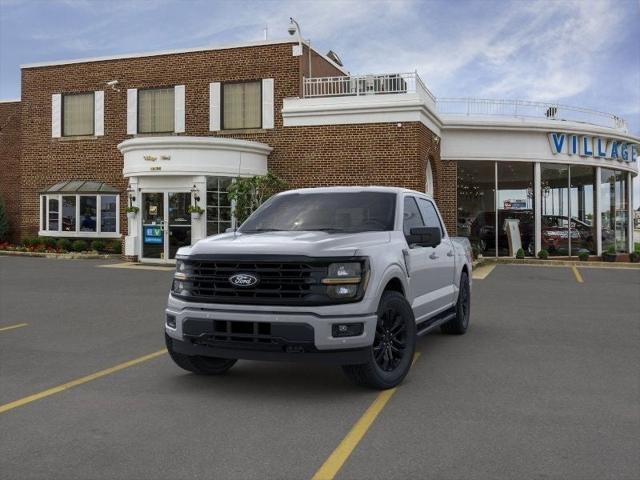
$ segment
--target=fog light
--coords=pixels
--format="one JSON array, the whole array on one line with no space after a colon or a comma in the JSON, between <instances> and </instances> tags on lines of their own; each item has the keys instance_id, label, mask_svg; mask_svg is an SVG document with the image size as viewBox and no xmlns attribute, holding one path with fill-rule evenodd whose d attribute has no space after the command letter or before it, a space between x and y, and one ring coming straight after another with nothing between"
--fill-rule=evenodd
<instances>
[{"instance_id":1,"label":"fog light","mask_svg":"<svg viewBox=\"0 0 640 480\"><path fill-rule=\"evenodd\" d=\"M171 328L176 328L176 317L173 315L166 314L166 325Z\"/></svg>"},{"instance_id":2,"label":"fog light","mask_svg":"<svg viewBox=\"0 0 640 480\"><path fill-rule=\"evenodd\" d=\"M347 337L358 336L362 334L364 330L364 323L350 323L346 324L332 324L332 336L336 338L343 337Z\"/></svg>"},{"instance_id":3,"label":"fog light","mask_svg":"<svg viewBox=\"0 0 640 480\"><path fill-rule=\"evenodd\" d=\"M332 285L327 288L327 293L329 297L334 298L347 298L354 297L357 292L358 285L353 284L349 285Z\"/></svg>"}]
</instances>

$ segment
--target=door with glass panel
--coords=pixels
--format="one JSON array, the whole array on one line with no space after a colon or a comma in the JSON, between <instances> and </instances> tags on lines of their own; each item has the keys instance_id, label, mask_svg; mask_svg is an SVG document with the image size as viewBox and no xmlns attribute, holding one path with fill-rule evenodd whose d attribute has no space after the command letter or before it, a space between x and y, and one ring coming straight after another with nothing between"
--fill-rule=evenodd
<instances>
[{"instance_id":1,"label":"door with glass panel","mask_svg":"<svg viewBox=\"0 0 640 480\"><path fill-rule=\"evenodd\" d=\"M144 192L142 196L142 260L159 261L174 260L178 248L191 244L191 218L188 209L191 198L190 192Z\"/></svg>"}]
</instances>

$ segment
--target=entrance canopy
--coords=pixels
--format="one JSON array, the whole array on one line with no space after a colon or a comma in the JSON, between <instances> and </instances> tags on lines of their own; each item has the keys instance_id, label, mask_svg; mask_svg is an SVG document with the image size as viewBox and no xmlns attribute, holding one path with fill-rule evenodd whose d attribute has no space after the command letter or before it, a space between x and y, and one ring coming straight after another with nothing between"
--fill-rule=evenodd
<instances>
[{"instance_id":1,"label":"entrance canopy","mask_svg":"<svg viewBox=\"0 0 640 480\"><path fill-rule=\"evenodd\" d=\"M118 189L103 182L78 180L60 182L42 191L41 193L46 194L50 193L63 194L69 193L70 194L115 194L120 193Z\"/></svg>"}]
</instances>

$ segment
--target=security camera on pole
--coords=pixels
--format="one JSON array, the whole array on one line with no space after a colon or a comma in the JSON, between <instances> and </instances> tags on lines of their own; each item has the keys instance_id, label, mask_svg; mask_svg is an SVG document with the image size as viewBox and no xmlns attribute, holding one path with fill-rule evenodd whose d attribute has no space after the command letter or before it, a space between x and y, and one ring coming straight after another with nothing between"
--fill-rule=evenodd
<instances>
[{"instance_id":1,"label":"security camera on pole","mask_svg":"<svg viewBox=\"0 0 640 480\"><path fill-rule=\"evenodd\" d=\"M298 45L293 45L292 52L293 56L302 56L303 52L303 40L301 34L301 30L297 21L290 16L290 24L288 28L288 33L293 37L297 32L298 41ZM312 77L311 58L311 47L310 49L311 39L307 40L308 52L308 71L309 73L308 78Z\"/></svg>"}]
</instances>

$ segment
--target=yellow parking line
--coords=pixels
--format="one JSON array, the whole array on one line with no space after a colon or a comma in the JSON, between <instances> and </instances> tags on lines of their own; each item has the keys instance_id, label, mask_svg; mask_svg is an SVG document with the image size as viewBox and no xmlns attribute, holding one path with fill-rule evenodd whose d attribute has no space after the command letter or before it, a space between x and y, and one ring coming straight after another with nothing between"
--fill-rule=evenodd
<instances>
[{"instance_id":1,"label":"yellow parking line","mask_svg":"<svg viewBox=\"0 0 640 480\"><path fill-rule=\"evenodd\" d=\"M396 391L397 387L380 392L379 394L353 427L312 478L312 480L332 480L357 446L382 410ZM412 362L412 367L421 353L416 352Z\"/></svg>"},{"instance_id":2,"label":"yellow parking line","mask_svg":"<svg viewBox=\"0 0 640 480\"><path fill-rule=\"evenodd\" d=\"M487 264L481 265L473 269L472 274L472 279L479 280L486 279L491 272L495 269L496 265L495 263L489 263Z\"/></svg>"},{"instance_id":3,"label":"yellow parking line","mask_svg":"<svg viewBox=\"0 0 640 480\"><path fill-rule=\"evenodd\" d=\"M583 279L579 271L575 265L571 267L573 268L572 269L577 282L580 283L584 283Z\"/></svg>"},{"instance_id":4,"label":"yellow parking line","mask_svg":"<svg viewBox=\"0 0 640 480\"><path fill-rule=\"evenodd\" d=\"M166 353L167 349L165 349L140 357L74 380L66 383L37 393L0 406L0 414L25 405L41 399L64 391L130 367L158 357Z\"/></svg>"},{"instance_id":5,"label":"yellow parking line","mask_svg":"<svg viewBox=\"0 0 640 480\"><path fill-rule=\"evenodd\" d=\"M0 332L6 331L23 327L24 327L29 325L26 323L19 323L21 324L17 324L4 327L0 327Z\"/></svg>"}]
</instances>

